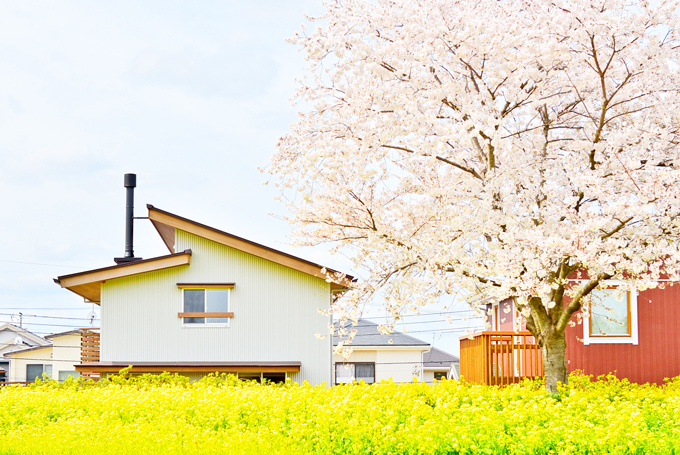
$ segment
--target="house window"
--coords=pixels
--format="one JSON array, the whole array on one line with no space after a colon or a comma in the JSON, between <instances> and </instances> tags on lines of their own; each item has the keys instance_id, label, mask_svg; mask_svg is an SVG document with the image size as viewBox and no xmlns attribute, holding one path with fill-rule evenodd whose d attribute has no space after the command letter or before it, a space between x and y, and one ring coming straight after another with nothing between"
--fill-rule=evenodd
<instances>
[{"instance_id":1,"label":"house window","mask_svg":"<svg viewBox=\"0 0 680 455\"><path fill-rule=\"evenodd\" d=\"M44 373L51 377L52 373L52 364L26 364L26 382L34 382L37 378L42 379Z\"/></svg>"},{"instance_id":2,"label":"house window","mask_svg":"<svg viewBox=\"0 0 680 455\"><path fill-rule=\"evenodd\" d=\"M614 284L609 283L609 288L592 290L589 316L584 318L584 344L596 344L621 343L638 344L637 311L637 292L616 288Z\"/></svg>"},{"instance_id":3,"label":"house window","mask_svg":"<svg viewBox=\"0 0 680 455\"><path fill-rule=\"evenodd\" d=\"M259 383L265 381L269 383L285 383L286 379L286 372L278 372L256 373L245 373L241 372L237 374L239 380L248 381L255 381Z\"/></svg>"},{"instance_id":4,"label":"house window","mask_svg":"<svg viewBox=\"0 0 680 455\"><path fill-rule=\"evenodd\" d=\"M447 379L447 376L448 372L434 372L434 379L437 380L443 380Z\"/></svg>"},{"instance_id":5,"label":"house window","mask_svg":"<svg viewBox=\"0 0 680 455\"><path fill-rule=\"evenodd\" d=\"M611 288L612 289L594 290L592 299L589 324L590 336L631 336L630 299L630 291L624 291Z\"/></svg>"},{"instance_id":6,"label":"house window","mask_svg":"<svg viewBox=\"0 0 680 455\"><path fill-rule=\"evenodd\" d=\"M80 372L74 371L59 371L58 378L59 382L63 382L67 380L70 376L71 377L75 379L80 377L81 376Z\"/></svg>"},{"instance_id":7,"label":"house window","mask_svg":"<svg viewBox=\"0 0 680 455\"><path fill-rule=\"evenodd\" d=\"M375 383L375 363L336 363L335 366L336 384L349 383L362 380L368 383Z\"/></svg>"},{"instance_id":8,"label":"house window","mask_svg":"<svg viewBox=\"0 0 680 455\"><path fill-rule=\"evenodd\" d=\"M229 312L229 297L230 293L229 289L183 289L183 313L178 314L184 321L184 325L207 324L227 324L230 318L233 314Z\"/></svg>"}]
</instances>

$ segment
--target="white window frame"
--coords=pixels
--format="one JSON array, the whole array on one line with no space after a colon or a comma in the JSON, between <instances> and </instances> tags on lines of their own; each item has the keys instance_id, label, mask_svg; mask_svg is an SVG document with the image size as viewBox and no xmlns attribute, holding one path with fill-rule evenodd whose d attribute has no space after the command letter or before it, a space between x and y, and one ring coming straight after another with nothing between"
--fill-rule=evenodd
<instances>
[{"instance_id":1,"label":"white window frame","mask_svg":"<svg viewBox=\"0 0 680 455\"><path fill-rule=\"evenodd\" d=\"M186 290L202 290L205 292L212 290L228 291L228 303L227 312L231 312L232 303L231 300L231 287L218 288L216 287L183 287L181 290L182 295L180 312L185 312L184 299ZM206 322L202 323L185 323L185 319L182 317L181 322L182 328L195 328L218 327L225 327L229 329L231 318L227 318L227 322L223 323L210 323ZM205 303L207 304L207 295L206 293Z\"/></svg>"},{"instance_id":2,"label":"white window frame","mask_svg":"<svg viewBox=\"0 0 680 455\"><path fill-rule=\"evenodd\" d=\"M584 345L597 344L629 344L638 345L639 338L638 333L638 306L637 291L630 289L630 318L631 336L590 336L590 317L585 315L582 320L583 330L583 341ZM612 280L608 280L603 283L609 287L623 286L625 283L622 281Z\"/></svg>"},{"instance_id":3,"label":"white window frame","mask_svg":"<svg viewBox=\"0 0 680 455\"><path fill-rule=\"evenodd\" d=\"M368 384L373 384L377 382L376 373L375 362L336 362L334 365L334 384L337 385L349 383L350 384L359 380L366 379L362 378L358 379L356 377L356 364L365 365L373 365L373 378L372 382L365 382ZM337 382L337 375L338 367L343 368L352 368L353 374L350 381L344 382Z\"/></svg>"}]
</instances>

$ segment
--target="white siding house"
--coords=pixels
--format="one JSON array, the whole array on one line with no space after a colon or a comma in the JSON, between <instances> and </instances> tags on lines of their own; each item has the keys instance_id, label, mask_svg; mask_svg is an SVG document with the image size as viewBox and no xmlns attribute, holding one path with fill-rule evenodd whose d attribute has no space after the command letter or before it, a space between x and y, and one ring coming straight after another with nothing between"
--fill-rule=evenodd
<instances>
[{"instance_id":1,"label":"white siding house","mask_svg":"<svg viewBox=\"0 0 680 455\"><path fill-rule=\"evenodd\" d=\"M370 383L391 380L395 382L410 382L416 380L432 383L434 378L458 379L449 374L451 367L458 359L443 351L431 347L429 343L399 332L383 335L378 332L378 324L361 318L356 326L346 325L347 329L356 329L356 335L349 346L352 351L347 359L339 354L333 354L334 370L334 383L337 384L361 380ZM338 345L339 338L334 336L334 346Z\"/></svg>"},{"instance_id":2,"label":"white siding house","mask_svg":"<svg viewBox=\"0 0 680 455\"><path fill-rule=\"evenodd\" d=\"M22 328L9 323L2 323L0 326L0 382L6 381L10 381L10 358L5 355L15 351L38 346L49 346L50 342L46 339L30 332Z\"/></svg>"},{"instance_id":3,"label":"white siding house","mask_svg":"<svg viewBox=\"0 0 680 455\"><path fill-rule=\"evenodd\" d=\"M321 266L147 205L150 219L170 251L170 255L60 277L56 280L61 286L101 305L101 344L100 361L76 366L79 371L93 371L107 374L133 364L133 372L178 372L194 378L215 371L237 373L240 377L279 380L288 377L297 382L308 381L313 384L332 383L331 364L332 347L329 339L319 339L314 335L328 332L329 317L319 313L329 309L332 293L343 290L345 281L339 277L329 280Z\"/></svg>"},{"instance_id":4,"label":"white siding house","mask_svg":"<svg viewBox=\"0 0 680 455\"><path fill-rule=\"evenodd\" d=\"M49 378L64 381L68 376L79 377L74 366L80 362L80 341L81 337L79 329L46 336L49 344L47 345L24 348L5 354L10 361L8 382L33 382L37 377L42 378L44 372Z\"/></svg>"}]
</instances>

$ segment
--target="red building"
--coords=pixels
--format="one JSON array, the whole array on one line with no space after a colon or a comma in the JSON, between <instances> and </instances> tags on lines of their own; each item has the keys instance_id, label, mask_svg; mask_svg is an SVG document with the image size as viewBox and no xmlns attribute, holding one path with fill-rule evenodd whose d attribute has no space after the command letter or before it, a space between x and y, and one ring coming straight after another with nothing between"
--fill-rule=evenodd
<instances>
[{"instance_id":1,"label":"red building","mask_svg":"<svg viewBox=\"0 0 680 455\"><path fill-rule=\"evenodd\" d=\"M565 333L567 345L566 355L568 371L581 370L586 374L597 376L612 373L621 379L625 378L632 382L664 384L664 378L680 377L680 284L666 286L637 293L618 290L613 286L608 289L596 291L590 317L579 318L576 314L572 317L573 326L568 326ZM502 384L517 382L522 377L543 376L542 360L534 340L519 323L518 315L510 299L497 304L489 305L488 330L461 338L461 375L475 382Z\"/></svg>"}]
</instances>

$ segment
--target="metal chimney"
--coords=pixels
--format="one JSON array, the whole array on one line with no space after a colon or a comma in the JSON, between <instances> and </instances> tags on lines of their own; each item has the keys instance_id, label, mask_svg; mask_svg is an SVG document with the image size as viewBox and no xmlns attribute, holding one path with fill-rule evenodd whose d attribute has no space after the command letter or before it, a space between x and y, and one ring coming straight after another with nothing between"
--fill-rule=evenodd
<instances>
[{"instance_id":1,"label":"metal chimney","mask_svg":"<svg viewBox=\"0 0 680 455\"><path fill-rule=\"evenodd\" d=\"M133 247L133 232L134 210L134 189L136 186L136 174L124 174L124 186L126 189L125 238L125 253L124 257L114 258L114 261L118 264L120 264L137 261L143 259L134 256Z\"/></svg>"}]
</instances>

